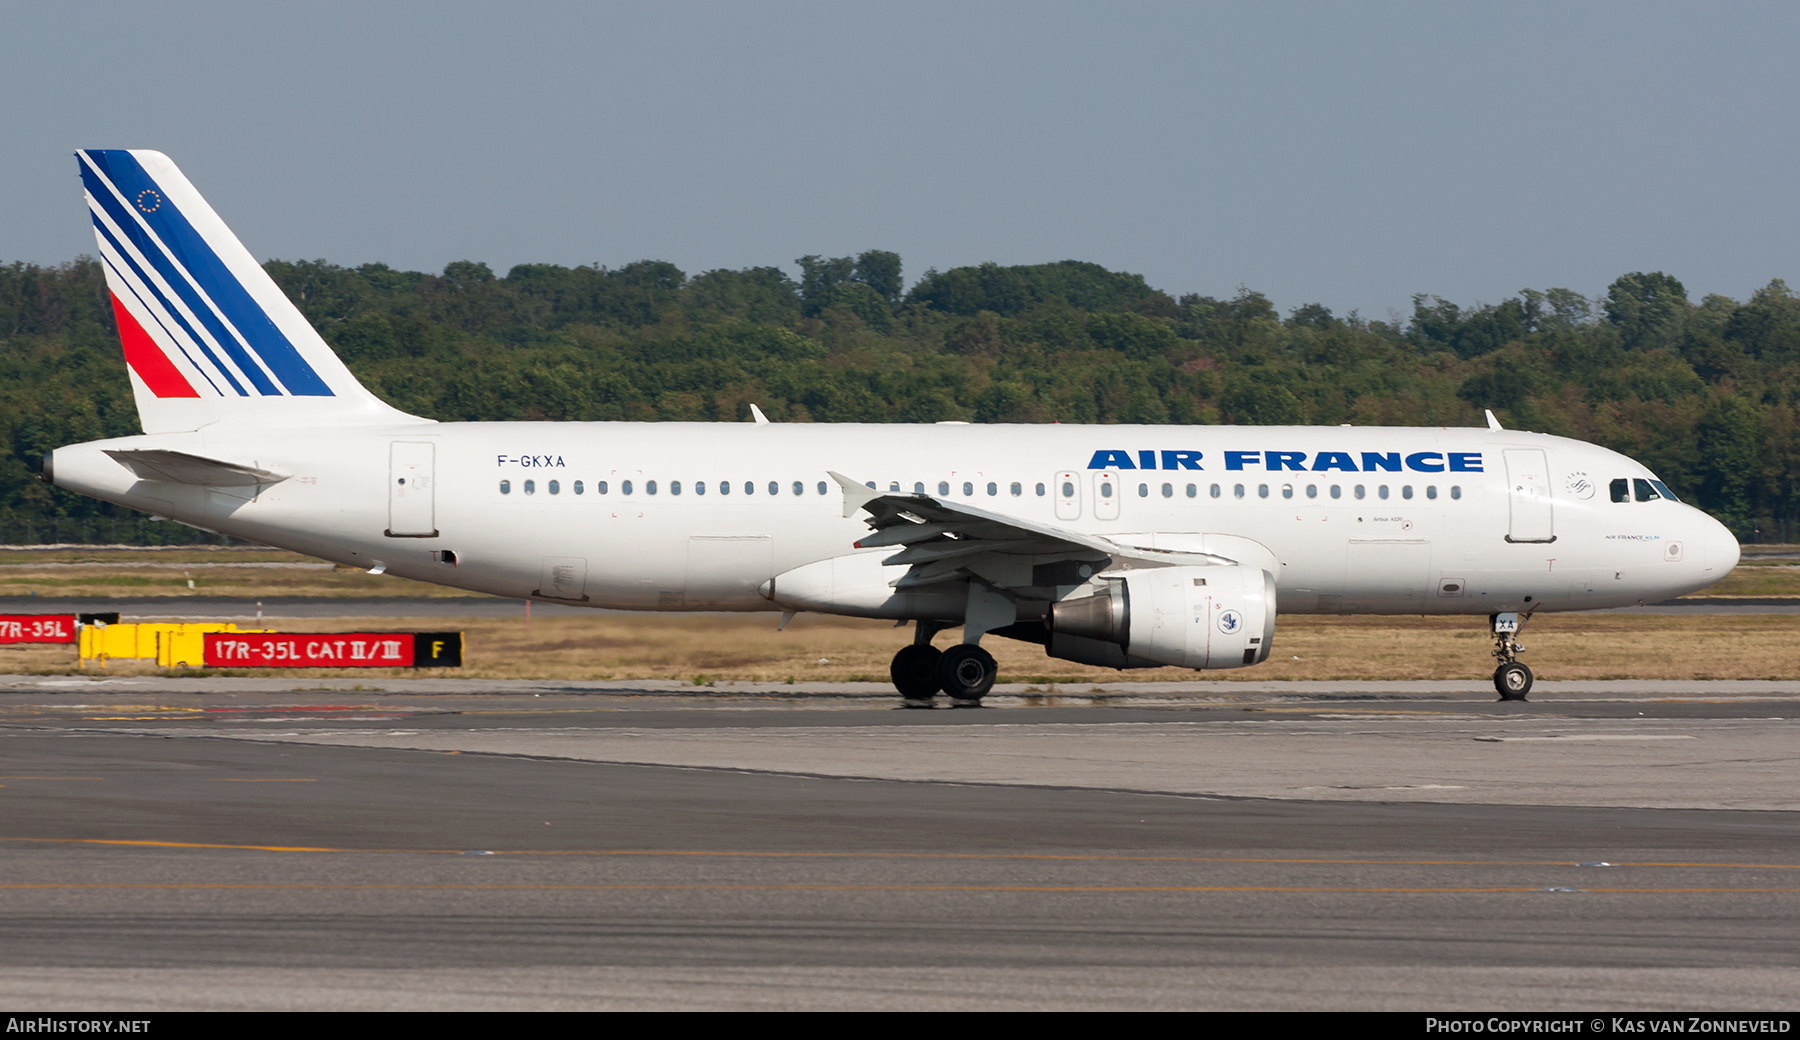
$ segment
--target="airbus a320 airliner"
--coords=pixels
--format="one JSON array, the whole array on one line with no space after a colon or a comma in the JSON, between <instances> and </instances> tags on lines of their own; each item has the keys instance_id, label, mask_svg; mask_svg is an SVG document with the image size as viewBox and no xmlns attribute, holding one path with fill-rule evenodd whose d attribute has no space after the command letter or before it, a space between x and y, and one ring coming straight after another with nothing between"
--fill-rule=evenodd
<instances>
[{"instance_id":1,"label":"airbus a320 airliner","mask_svg":"<svg viewBox=\"0 0 1800 1040\"><path fill-rule=\"evenodd\" d=\"M896 652L890 674L906 701L978 703L997 678L994 658L979 645L989 635L1041 643L1052 658L1110 667L1240 668L1267 659L1281 614L1453 614L1486 617L1495 642L1495 685L1502 699L1524 699L1534 679L1519 657L1518 630L1534 613L1642 604L1702 589L1733 569L1740 548L1725 526L1676 498L1647 468L1616 452L1575 440L1498 428L1431 428L773 424L664 423L441 423L398 411L363 388L166 155L148 150L88 150L77 155L144 435L60 447L45 457L42 477L56 486L216 532L345 564L484 593L598 607L674 611L809 611L914 623L913 641ZM940 652L932 637L960 625L961 641Z\"/></svg>"}]
</instances>

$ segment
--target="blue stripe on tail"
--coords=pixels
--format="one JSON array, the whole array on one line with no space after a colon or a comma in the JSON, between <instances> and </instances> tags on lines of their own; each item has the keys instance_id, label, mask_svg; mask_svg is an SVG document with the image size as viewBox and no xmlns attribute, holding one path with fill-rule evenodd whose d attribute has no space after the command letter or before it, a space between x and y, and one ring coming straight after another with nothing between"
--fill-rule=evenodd
<instances>
[{"instance_id":1,"label":"blue stripe on tail","mask_svg":"<svg viewBox=\"0 0 1800 1040\"><path fill-rule=\"evenodd\" d=\"M132 154L123 150L94 150L83 152L127 200L136 200L136 209L161 242L224 315L289 394L300 396L333 396L333 392L245 289ZM236 341L198 297L155 242L147 241L133 215L121 211L117 200L104 184L88 183L89 191L107 210L208 327L260 392L266 395L281 393L243 352ZM83 164L83 180L91 180L94 172Z\"/></svg>"},{"instance_id":2,"label":"blue stripe on tail","mask_svg":"<svg viewBox=\"0 0 1800 1040\"><path fill-rule=\"evenodd\" d=\"M164 296L141 266L123 247L111 230L95 214L94 223L97 232L130 269L147 292L154 296L160 306L205 356L219 374L239 396L247 396L245 389L205 340L194 329L186 317ZM196 368L204 373L204 368L196 364ZM194 364L194 359L188 355L189 362ZM249 363L246 356L242 361Z\"/></svg>"}]
</instances>

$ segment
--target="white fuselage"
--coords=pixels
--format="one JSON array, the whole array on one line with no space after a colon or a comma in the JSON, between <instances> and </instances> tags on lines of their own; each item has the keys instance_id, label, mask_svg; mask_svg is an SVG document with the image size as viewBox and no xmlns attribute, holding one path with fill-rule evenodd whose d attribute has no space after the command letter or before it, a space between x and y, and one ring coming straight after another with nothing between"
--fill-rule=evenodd
<instances>
[{"instance_id":1,"label":"white fuselage","mask_svg":"<svg viewBox=\"0 0 1800 1040\"><path fill-rule=\"evenodd\" d=\"M876 577L892 549L854 549L869 527L844 513L844 494L827 473L837 471L882 490L913 491L1137 547L1208 552L1272 570L1282 613L1491 613L1621 606L1682 595L1713 583L1736 565L1739 546L1723 526L1697 509L1667 499L1613 501L1613 481L1646 482L1654 476L1626 456L1579 441L1525 432L1436 428L584 423L431 423L374 428L217 430L125 438L57 449L51 462L57 486L219 532L348 564L484 593L644 610L821 610L866 616L909 617L903 598L866 588L833 601L829 591L785 602L781 576L841 556ZM276 483L230 488L140 478L104 453L108 449L160 448L230 461L287 475Z\"/></svg>"}]
</instances>

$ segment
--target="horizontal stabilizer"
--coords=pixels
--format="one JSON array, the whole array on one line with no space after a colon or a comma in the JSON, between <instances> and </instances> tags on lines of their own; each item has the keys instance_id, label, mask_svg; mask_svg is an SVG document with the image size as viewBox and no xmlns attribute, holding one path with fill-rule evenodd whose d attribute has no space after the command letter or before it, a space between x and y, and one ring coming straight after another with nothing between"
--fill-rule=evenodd
<instances>
[{"instance_id":1,"label":"horizontal stabilizer","mask_svg":"<svg viewBox=\"0 0 1800 1040\"><path fill-rule=\"evenodd\" d=\"M106 450L106 454L144 480L164 481L207 486L238 487L277 483L288 479L289 475L253 466L219 460L172 450L156 449Z\"/></svg>"}]
</instances>

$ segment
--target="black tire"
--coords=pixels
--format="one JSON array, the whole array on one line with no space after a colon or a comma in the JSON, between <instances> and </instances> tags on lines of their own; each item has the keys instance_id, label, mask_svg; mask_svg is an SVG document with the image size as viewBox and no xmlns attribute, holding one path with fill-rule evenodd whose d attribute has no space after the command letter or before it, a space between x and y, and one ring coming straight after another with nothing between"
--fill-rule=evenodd
<instances>
[{"instance_id":1,"label":"black tire","mask_svg":"<svg viewBox=\"0 0 1800 1040\"><path fill-rule=\"evenodd\" d=\"M1494 682L1500 701L1525 701L1533 685L1534 677L1529 668L1521 663L1513 662L1500 665L1494 673Z\"/></svg>"},{"instance_id":2,"label":"black tire","mask_svg":"<svg viewBox=\"0 0 1800 1040\"><path fill-rule=\"evenodd\" d=\"M906 700L931 700L939 690L938 667L942 652L927 644L913 644L901 648L895 655L890 666L890 677L895 687Z\"/></svg>"},{"instance_id":3,"label":"black tire","mask_svg":"<svg viewBox=\"0 0 1800 1040\"><path fill-rule=\"evenodd\" d=\"M954 699L966 703L978 703L992 687L997 677L997 664L991 654L976 645L961 644L944 651L938 663L937 674L940 687Z\"/></svg>"}]
</instances>

